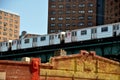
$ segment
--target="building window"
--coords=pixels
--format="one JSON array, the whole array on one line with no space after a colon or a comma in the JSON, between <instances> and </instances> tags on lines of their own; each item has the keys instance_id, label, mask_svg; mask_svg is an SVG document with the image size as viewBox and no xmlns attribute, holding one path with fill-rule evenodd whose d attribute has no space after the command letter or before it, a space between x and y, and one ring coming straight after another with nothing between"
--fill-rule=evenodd
<instances>
[{"instance_id":1,"label":"building window","mask_svg":"<svg viewBox=\"0 0 120 80\"><path fill-rule=\"evenodd\" d=\"M3 32L3 35L7 35L7 33L5 32Z\"/></svg>"},{"instance_id":2,"label":"building window","mask_svg":"<svg viewBox=\"0 0 120 80\"><path fill-rule=\"evenodd\" d=\"M79 16L78 19L80 20L84 20L84 16Z\"/></svg>"},{"instance_id":3,"label":"building window","mask_svg":"<svg viewBox=\"0 0 120 80\"><path fill-rule=\"evenodd\" d=\"M93 23L92 22L88 22L88 26L93 26Z\"/></svg>"},{"instance_id":4,"label":"building window","mask_svg":"<svg viewBox=\"0 0 120 80\"><path fill-rule=\"evenodd\" d=\"M17 24L16 26L15 24L15 28L18 28Z\"/></svg>"},{"instance_id":5,"label":"building window","mask_svg":"<svg viewBox=\"0 0 120 80\"><path fill-rule=\"evenodd\" d=\"M49 26L54 27L55 27L55 24L53 23Z\"/></svg>"},{"instance_id":6,"label":"building window","mask_svg":"<svg viewBox=\"0 0 120 80\"><path fill-rule=\"evenodd\" d=\"M88 10L88 13L93 13L93 10Z\"/></svg>"},{"instance_id":7,"label":"building window","mask_svg":"<svg viewBox=\"0 0 120 80\"><path fill-rule=\"evenodd\" d=\"M8 18L4 17L4 20L7 21L8 21Z\"/></svg>"},{"instance_id":8,"label":"building window","mask_svg":"<svg viewBox=\"0 0 120 80\"><path fill-rule=\"evenodd\" d=\"M52 6L51 4L51 8L55 8L57 6L53 4Z\"/></svg>"},{"instance_id":9,"label":"building window","mask_svg":"<svg viewBox=\"0 0 120 80\"><path fill-rule=\"evenodd\" d=\"M70 14L70 11L66 11L66 14Z\"/></svg>"},{"instance_id":10,"label":"building window","mask_svg":"<svg viewBox=\"0 0 120 80\"><path fill-rule=\"evenodd\" d=\"M8 23L4 22L4 26L7 26L7 24Z\"/></svg>"},{"instance_id":11,"label":"building window","mask_svg":"<svg viewBox=\"0 0 120 80\"><path fill-rule=\"evenodd\" d=\"M72 0L66 0L66 2L70 2Z\"/></svg>"},{"instance_id":12,"label":"building window","mask_svg":"<svg viewBox=\"0 0 120 80\"><path fill-rule=\"evenodd\" d=\"M56 31L54 30L50 30L51 33L54 33Z\"/></svg>"},{"instance_id":13,"label":"building window","mask_svg":"<svg viewBox=\"0 0 120 80\"><path fill-rule=\"evenodd\" d=\"M102 27L101 30L101 32L107 32L108 31L108 27Z\"/></svg>"},{"instance_id":14,"label":"building window","mask_svg":"<svg viewBox=\"0 0 120 80\"><path fill-rule=\"evenodd\" d=\"M63 18L61 17L59 17L58 20L63 20Z\"/></svg>"},{"instance_id":15,"label":"building window","mask_svg":"<svg viewBox=\"0 0 120 80\"><path fill-rule=\"evenodd\" d=\"M71 7L70 4L66 4L66 8L70 8Z\"/></svg>"},{"instance_id":16,"label":"building window","mask_svg":"<svg viewBox=\"0 0 120 80\"><path fill-rule=\"evenodd\" d=\"M88 20L92 20L93 17L92 16L88 16Z\"/></svg>"},{"instance_id":17,"label":"building window","mask_svg":"<svg viewBox=\"0 0 120 80\"><path fill-rule=\"evenodd\" d=\"M76 5L74 4L73 3L72 8L76 8Z\"/></svg>"},{"instance_id":18,"label":"building window","mask_svg":"<svg viewBox=\"0 0 120 80\"><path fill-rule=\"evenodd\" d=\"M16 38L19 36L15 35L13 36Z\"/></svg>"},{"instance_id":19,"label":"building window","mask_svg":"<svg viewBox=\"0 0 120 80\"><path fill-rule=\"evenodd\" d=\"M59 8L63 8L64 6L63 5L59 5Z\"/></svg>"},{"instance_id":20,"label":"building window","mask_svg":"<svg viewBox=\"0 0 120 80\"><path fill-rule=\"evenodd\" d=\"M0 29L2 29L2 26L0 26Z\"/></svg>"},{"instance_id":21,"label":"building window","mask_svg":"<svg viewBox=\"0 0 120 80\"><path fill-rule=\"evenodd\" d=\"M84 13L86 12L83 10L79 11L78 12L83 14Z\"/></svg>"},{"instance_id":22,"label":"building window","mask_svg":"<svg viewBox=\"0 0 120 80\"><path fill-rule=\"evenodd\" d=\"M66 27L70 27L70 24L66 24Z\"/></svg>"},{"instance_id":23,"label":"building window","mask_svg":"<svg viewBox=\"0 0 120 80\"><path fill-rule=\"evenodd\" d=\"M2 16L0 16L0 19L2 19Z\"/></svg>"},{"instance_id":24,"label":"building window","mask_svg":"<svg viewBox=\"0 0 120 80\"><path fill-rule=\"evenodd\" d=\"M1 24L2 24L1 20L0 23Z\"/></svg>"},{"instance_id":25,"label":"building window","mask_svg":"<svg viewBox=\"0 0 120 80\"><path fill-rule=\"evenodd\" d=\"M56 19L54 18L50 18L51 21L52 19L52 21Z\"/></svg>"},{"instance_id":26,"label":"building window","mask_svg":"<svg viewBox=\"0 0 120 80\"><path fill-rule=\"evenodd\" d=\"M13 19L10 19L10 22L13 22Z\"/></svg>"},{"instance_id":27,"label":"building window","mask_svg":"<svg viewBox=\"0 0 120 80\"><path fill-rule=\"evenodd\" d=\"M62 32L62 30L58 30L58 32Z\"/></svg>"},{"instance_id":28,"label":"building window","mask_svg":"<svg viewBox=\"0 0 120 80\"><path fill-rule=\"evenodd\" d=\"M58 27L62 27L62 23L60 23L59 22Z\"/></svg>"},{"instance_id":29,"label":"building window","mask_svg":"<svg viewBox=\"0 0 120 80\"><path fill-rule=\"evenodd\" d=\"M77 11L72 11L73 14L77 13L75 12Z\"/></svg>"},{"instance_id":30,"label":"building window","mask_svg":"<svg viewBox=\"0 0 120 80\"><path fill-rule=\"evenodd\" d=\"M66 20L70 20L70 17L66 17Z\"/></svg>"},{"instance_id":31,"label":"building window","mask_svg":"<svg viewBox=\"0 0 120 80\"><path fill-rule=\"evenodd\" d=\"M72 23L72 26L75 27L77 25L74 23Z\"/></svg>"},{"instance_id":32,"label":"building window","mask_svg":"<svg viewBox=\"0 0 120 80\"><path fill-rule=\"evenodd\" d=\"M15 20L16 25L18 22L18 20Z\"/></svg>"},{"instance_id":33,"label":"building window","mask_svg":"<svg viewBox=\"0 0 120 80\"><path fill-rule=\"evenodd\" d=\"M4 12L4 15L7 16L8 16L8 13Z\"/></svg>"},{"instance_id":34,"label":"building window","mask_svg":"<svg viewBox=\"0 0 120 80\"><path fill-rule=\"evenodd\" d=\"M79 21L78 26L83 26L84 24L84 22L80 22Z\"/></svg>"},{"instance_id":35,"label":"building window","mask_svg":"<svg viewBox=\"0 0 120 80\"><path fill-rule=\"evenodd\" d=\"M76 18L74 17L72 17L72 20L76 20Z\"/></svg>"},{"instance_id":36,"label":"building window","mask_svg":"<svg viewBox=\"0 0 120 80\"><path fill-rule=\"evenodd\" d=\"M50 1L55 2L57 0L52 0Z\"/></svg>"},{"instance_id":37,"label":"building window","mask_svg":"<svg viewBox=\"0 0 120 80\"><path fill-rule=\"evenodd\" d=\"M14 33L17 33L19 31L15 30Z\"/></svg>"},{"instance_id":38,"label":"building window","mask_svg":"<svg viewBox=\"0 0 120 80\"><path fill-rule=\"evenodd\" d=\"M81 30L81 35L86 35L87 34L87 30Z\"/></svg>"},{"instance_id":39,"label":"building window","mask_svg":"<svg viewBox=\"0 0 120 80\"><path fill-rule=\"evenodd\" d=\"M7 31L7 29L8 28L4 27L4 31Z\"/></svg>"},{"instance_id":40,"label":"building window","mask_svg":"<svg viewBox=\"0 0 120 80\"><path fill-rule=\"evenodd\" d=\"M55 11L51 11L51 14L54 15L57 13Z\"/></svg>"},{"instance_id":41,"label":"building window","mask_svg":"<svg viewBox=\"0 0 120 80\"><path fill-rule=\"evenodd\" d=\"M93 7L93 3L89 3L88 6L89 7Z\"/></svg>"},{"instance_id":42,"label":"building window","mask_svg":"<svg viewBox=\"0 0 120 80\"><path fill-rule=\"evenodd\" d=\"M59 2L63 2L65 0L58 0Z\"/></svg>"},{"instance_id":43,"label":"building window","mask_svg":"<svg viewBox=\"0 0 120 80\"><path fill-rule=\"evenodd\" d=\"M79 7L85 7L85 4L79 4Z\"/></svg>"},{"instance_id":44,"label":"building window","mask_svg":"<svg viewBox=\"0 0 120 80\"><path fill-rule=\"evenodd\" d=\"M58 14L63 14L63 11L59 11Z\"/></svg>"}]
</instances>

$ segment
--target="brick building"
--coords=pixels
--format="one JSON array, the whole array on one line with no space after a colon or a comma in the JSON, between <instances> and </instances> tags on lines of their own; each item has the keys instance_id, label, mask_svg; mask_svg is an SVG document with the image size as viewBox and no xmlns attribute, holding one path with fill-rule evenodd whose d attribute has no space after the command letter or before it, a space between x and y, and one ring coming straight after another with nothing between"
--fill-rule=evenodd
<instances>
[{"instance_id":1,"label":"brick building","mask_svg":"<svg viewBox=\"0 0 120 80\"><path fill-rule=\"evenodd\" d=\"M118 17L118 15L120 16L120 8L119 4L120 6L120 1L118 0L109 0L111 1L107 0L49 0L48 15L48 33L53 33L69 30L78 29L82 28L89 27L93 26L106 24L120 21L120 17ZM114 18L113 15L117 16L115 17L115 19L110 20L110 16L112 16L112 18ZM113 9L113 4L114 6L115 9Z\"/></svg>"},{"instance_id":2,"label":"brick building","mask_svg":"<svg viewBox=\"0 0 120 80\"><path fill-rule=\"evenodd\" d=\"M111 23L120 22L120 0L105 0L105 22L104 20L105 24Z\"/></svg>"},{"instance_id":3,"label":"brick building","mask_svg":"<svg viewBox=\"0 0 120 80\"><path fill-rule=\"evenodd\" d=\"M11 12L3 10L0 10L0 42L9 40L18 39L19 39L19 32L20 28L19 30L20 26L20 16L16 13Z\"/></svg>"}]
</instances>

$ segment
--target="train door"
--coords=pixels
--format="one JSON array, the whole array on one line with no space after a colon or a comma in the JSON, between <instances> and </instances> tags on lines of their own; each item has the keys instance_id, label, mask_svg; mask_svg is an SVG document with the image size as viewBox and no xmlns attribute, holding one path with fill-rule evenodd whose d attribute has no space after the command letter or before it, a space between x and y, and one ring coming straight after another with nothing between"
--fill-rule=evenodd
<instances>
[{"instance_id":1,"label":"train door","mask_svg":"<svg viewBox=\"0 0 120 80\"><path fill-rule=\"evenodd\" d=\"M37 47L37 37L34 37L33 40L32 47Z\"/></svg>"},{"instance_id":2,"label":"train door","mask_svg":"<svg viewBox=\"0 0 120 80\"><path fill-rule=\"evenodd\" d=\"M8 51L11 51L12 49L12 40L9 40L7 44L9 45L7 45L8 47Z\"/></svg>"},{"instance_id":3,"label":"train door","mask_svg":"<svg viewBox=\"0 0 120 80\"><path fill-rule=\"evenodd\" d=\"M17 40L17 49L21 49L21 40Z\"/></svg>"},{"instance_id":4,"label":"train door","mask_svg":"<svg viewBox=\"0 0 120 80\"><path fill-rule=\"evenodd\" d=\"M50 35L49 38L50 42L49 43L50 45L54 44L54 34Z\"/></svg>"},{"instance_id":5,"label":"train door","mask_svg":"<svg viewBox=\"0 0 120 80\"><path fill-rule=\"evenodd\" d=\"M0 53L2 49L2 43L0 43Z\"/></svg>"},{"instance_id":6,"label":"train door","mask_svg":"<svg viewBox=\"0 0 120 80\"><path fill-rule=\"evenodd\" d=\"M97 37L97 29L96 28L92 28L91 31L91 39L96 39Z\"/></svg>"},{"instance_id":7,"label":"train door","mask_svg":"<svg viewBox=\"0 0 120 80\"><path fill-rule=\"evenodd\" d=\"M12 50L17 50L17 40L13 40L12 43Z\"/></svg>"},{"instance_id":8,"label":"train door","mask_svg":"<svg viewBox=\"0 0 120 80\"><path fill-rule=\"evenodd\" d=\"M113 36L117 36L120 35L120 25L119 24L115 24L114 26L113 24Z\"/></svg>"},{"instance_id":9,"label":"train door","mask_svg":"<svg viewBox=\"0 0 120 80\"><path fill-rule=\"evenodd\" d=\"M68 30L65 34L65 43L70 43L71 41L71 32L69 31Z\"/></svg>"},{"instance_id":10,"label":"train door","mask_svg":"<svg viewBox=\"0 0 120 80\"><path fill-rule=\"evenodd\" d=\"M60 44L66 43L65 42L65 32L61 32L58 36L58 37L60 40Z\"/></svg>"},{"instance_id":11,"label":"train door","mask_svg":"<svg viewBox=\"0 0 120 80\"><path fill-rule=\"evenodd\" d=\"M72 42L78 41L77 40L77 32L75 31L73 31L71 36Z\"/></svg>"}]
</instances>

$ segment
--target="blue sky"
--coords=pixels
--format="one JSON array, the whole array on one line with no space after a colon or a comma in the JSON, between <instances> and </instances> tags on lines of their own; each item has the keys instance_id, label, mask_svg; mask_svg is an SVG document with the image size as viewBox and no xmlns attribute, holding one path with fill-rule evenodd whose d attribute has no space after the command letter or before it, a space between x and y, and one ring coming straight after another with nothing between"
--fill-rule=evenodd
<instances>
[{"instance_id":1,"label":"blue sky","mask_svg":"<svg viewBox=\"0 0 120 80\"><path fill-rule=\"evenodd\" d=\"M28 33L37 34L47 34L47 30L48 18L48 0L0 0L0 9L2 9L17 13L20 15L20 35L22 31L27 31Z\"/></svg>"}]
</instances>

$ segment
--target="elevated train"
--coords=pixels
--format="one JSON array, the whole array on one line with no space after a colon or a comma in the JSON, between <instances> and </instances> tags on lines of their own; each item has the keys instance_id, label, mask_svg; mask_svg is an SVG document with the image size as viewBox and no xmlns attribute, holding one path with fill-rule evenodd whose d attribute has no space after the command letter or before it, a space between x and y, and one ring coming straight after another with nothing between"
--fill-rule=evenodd
<instances>
[{"instance_id":1,"label":"elevated train","mask_svg":"<svg viewBox=\"0 0 120 80\"><path fill-rule=\"evenodd\" d=\"M0 52L5 52L9 50L16 50L29 48L36 47L46 46L60 44L65 43L63 44L67 43L76 42L88 40L95 39L105 38L109 37L120 36L120 23L112 23L114 24L109 24L105 25L95 26L87 28L79 29L63 32L58 33L54 33L50 34L42 35L35 37L26 38L15 40L11 40L4 42L0 42Z\"/></svg>"}]
</instances>

